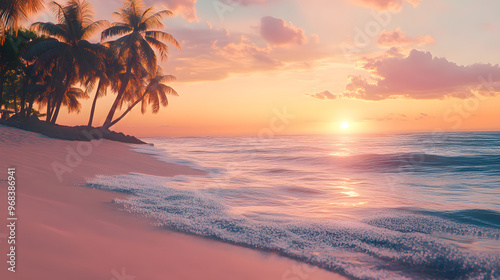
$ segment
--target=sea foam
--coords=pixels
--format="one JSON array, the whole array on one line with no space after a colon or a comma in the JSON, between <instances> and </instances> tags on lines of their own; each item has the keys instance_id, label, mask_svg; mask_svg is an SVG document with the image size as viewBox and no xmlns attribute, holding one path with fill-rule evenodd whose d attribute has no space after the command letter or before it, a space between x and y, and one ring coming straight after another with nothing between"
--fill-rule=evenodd
<instances>
[{"instance_id":1,"label":"sea foam","mask_svg":"<svg viewBox=\"0 0 500 280\"><path fill-rule=\"evenodd\" d=\"M128 211L145 215L155 220L158 226L187 233L215 239L248 247L271 251L360 279L495 279L500 277L500 257L497 252L479 251L464 249L459 242L451 242L450 240L470 239L497 247L500 229L492 227L482 227L458 222L415 210L407 209L387 209L373 212L367 217L357 220L311 220L272 216L254 216L233 213L228 205L228 196L221 195L220 191L215 193L209 188L186 190L168 187L180 178L167 178L138 174L131 174L122 176L98 177L87 182L88 187L120 192L130 194L129 198L115 201L124 206ZM184 176L181 180L190 180Z\"/></svg>"}]
</instances>

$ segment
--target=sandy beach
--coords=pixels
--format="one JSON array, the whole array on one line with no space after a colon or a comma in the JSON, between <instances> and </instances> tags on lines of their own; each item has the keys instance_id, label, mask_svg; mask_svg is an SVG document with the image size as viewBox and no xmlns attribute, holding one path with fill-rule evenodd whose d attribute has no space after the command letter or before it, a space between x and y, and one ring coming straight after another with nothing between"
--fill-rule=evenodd
<instances>
[{"instance_id":1,"label":"sandy beach","mask_svg":"<svg viewBox=\"0 0 500 280\"><path fill-rule=\"evenodd\" d=\"M16 273L8 271L6 265L8 250L6 226L0 233L0 245L3 265L0 274L0 279L75 279L114 279L118 280L133 279L137 280L176 279L305 279L313 280L328 279L345 279L339 275L303 264L277 255L156 228L148 220L120 210L111 200L125 195L80 187L86 179L99 175L114 175L134 172L159 176L190 175L203 175L202 172L183 166L161 162L150 156L132 151L130 146L121 143L105 140L88 143L52 139L33 133L0 125L1 176L0 203L0 218L7 224L7 168L16 168L16 263Z\"/></svg>"}]
</instances>

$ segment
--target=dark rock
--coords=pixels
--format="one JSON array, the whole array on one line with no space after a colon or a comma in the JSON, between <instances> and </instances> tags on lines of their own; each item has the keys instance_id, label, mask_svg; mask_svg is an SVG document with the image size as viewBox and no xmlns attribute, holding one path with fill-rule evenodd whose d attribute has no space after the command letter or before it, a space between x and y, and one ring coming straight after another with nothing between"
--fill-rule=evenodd
<instances>
[{"instance_id":1,"label":"dark rock","mask_svg":"<svg viewBox=\"0 0 500 280\"><path fill-rule=\"evenodd\" d=\"M0 124L38 133L53 138L76 141L89 141L103 138L109 140L134 144L146 144L146 143L133 136L123 134L122 132L118 133L102 127L74 126L76 127L65 126L48 123L44 121L39 120L37 116L33 115L25 121L19 121L18 118L11 118L8 120L0 120Z\"/></svg>"}]
</instances>

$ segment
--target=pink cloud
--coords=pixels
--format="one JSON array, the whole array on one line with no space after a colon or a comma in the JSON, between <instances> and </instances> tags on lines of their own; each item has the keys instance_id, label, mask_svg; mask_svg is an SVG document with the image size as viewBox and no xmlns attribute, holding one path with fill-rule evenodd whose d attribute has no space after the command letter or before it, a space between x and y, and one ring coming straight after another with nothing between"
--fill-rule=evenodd
<instances>
[{"instance_id":1,"label":"pink cloud","mask_svg":"<svg viewBox=\"0 0 500 280\"><path fill-rule=\"evenodd\" d=\"M307 41L304 30L300 28L295 27L292 23L286 23L283 19L279 19L268 16L261 19L260 32L261 35L265 40L274 45L283 45L296 44L300 45L306 43Z\"/></svg>"},{"instance_id":2,"label":"pink cloud","mask_svg":"<svg viewBox=\"0 0 500 280\"><path fill-rule=\"evenodd\" d=\"M265 4L267 3L279 1L280 0L219 0L224 3L232 6L239 5L244 6L248 6L256 4Z\"/></svg>"},{"instance_id":3,"label":"pink cloud","mask_svg":"<svg viewBox=\"0 0 500 280\"><path fill-rule=\"evenodd\" d=\"M226 78L232 73L240 73L275 69L281 65L281 62L271 56L271 46L260 47L246 35L239 33L232 33L225 29L207 27L209 28L194 29L186 28L172 29L171 32L181 44L183 48L181 52L171 47L170 58L169 62L163 67L167 72L177 77L179 82L210 80L220 80Z\"/></svg>"},{"instance_id":4,"label":"pink cloud","mask_svg":"<svg viewBox=\"0 0 500 280\"><path fill-rule=\"evenodd\" d=\"M415 117L415 120L420 120L429 119L436 118L425 113L421 113Z\"/></svg>"},{"instance_id":5,"label":"pink cloud","mask_svg":"<svg viewBox=\"0 0 500 280\"><path fill-rule=\"evenodd\" d=\"M162 6L166 8L174 13L174 15L180 15L184 18L189 21L198 21L198 20L196 12L196 7L195 7L197 0L163 0L165 1L161 1ZM156 1L155 1L157 3L161 3Z\"/></svg>"},{"instance_id":6,"label":"pink cloud","mask_svg":"<svg viewBox=\"0 0 500 280\"><path fill-rule=\"evenodd\" d=\"M397 46L412 45L420 45L433 44L435 41L433 37L429 35L423 36L419 36L416 38L411 38L402 32L400 28L398 28L392 31L382 31L379 36L377 42L380 46L389 47Z\"/></svg>"},{"instance_id":7,"label":"pink cloud","mask_svg":"<svg viewBox=\"0 0 500 280\"><path fill-rule=\"evenodd\" d=\"M328 91L322 91L324 92L320 92L311 94L305 94L311 97L323 100L330 100L337 99L337 96Z\"/></svg>"},{"instance_id":8,"label":"pink cloud","mask_svg":"<svg viewBox=\"0 0 500 280\"><path fill-rule=\"evenodd\" d=\"M179 41L182 47L182 51L170 47L168 63L161 64L165 71L177 77L177 81L182 82L217 80L225 79L233 74L262 72L280 70L286 71L290 69L310 69L318 60L337 55L342 56L339 50L333 46L325 46L321 44L318 36L311 35L311 40L301 45L297 44L286 45L286 47L266 43L259 34L230 31L226 29L213 27L209 22L189 26L197 26L192 28L184 27L172 28L168 31Z\"/></svg>"},{"instance_id":9,"label":"pink cloud","mask_svg":"<svg viewBox=\"0 0 500 280\"><path fill-rule=\"evenodd\" d=\"M380 100L399 97L403 97L415 99L440 99L448 97L467 98L476 94L487 95L495 95L500 93L500 69L499 65L483 64L476 64L465 66L460 66L443 58L432 57L432 53L412 50L408 56L402 57L385 56L367 61L363 68L372 74L370 79L359 76L350 76L349 81L343 94L344 97L371 100Z\"/></svg>"},{"instance_id":10,"label":"pink cloud","mask_svg":"<svg viewBox=\"0 0 500 280\"><path fill-rule=\"evenodd\" d=\"M400 113L390 113L386 115L381 117L373 118L368 118L364 120L373 121L405 121L409 120L407 115Z\"/></svg>"},{"instance_id":11,"label":"pink cloud","mask_svg":"<svg viewBox=\"0 0 500 280\"><path fill-rule=\"evenodd\" d=\"M400 10L405 2L406 2L410 4L414 7L418 6L422 0L354 0L357 4L378 10Z\"/></svg>"}]
</instances>

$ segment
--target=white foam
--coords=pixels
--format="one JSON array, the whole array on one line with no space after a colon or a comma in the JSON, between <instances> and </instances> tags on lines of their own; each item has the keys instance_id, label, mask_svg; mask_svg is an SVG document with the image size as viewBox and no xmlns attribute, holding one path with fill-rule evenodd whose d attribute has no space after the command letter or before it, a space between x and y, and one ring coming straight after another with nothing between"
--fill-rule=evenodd
<instances>
[{"instance_id":1,"label":"white foam","mask_svg":"<svg viewBox=\"0 0 500 280\"><path fill-rule=\"evenodd\" d=\"M129 211L155 218L159 226L250 247L272 251L361 279L397 279L461 277L465 278L500 277L500 255L477 253L462 249L439 237L440 233L459 235L479 234L484 238L498 237L500 230L462 224L436 217L412 213L398 210L384 211L362 221L321 220L323 221L301 220L272 216L256 219L232 213L226 201L232 198L216 196L207 189L187 190L170 187L176 181L187 179L182 177L167 178L136 174L106 177L101 176L89 181L86 186L131 194L128 199L115 201L124 205Z\"/></svg>"}]
</instances>

